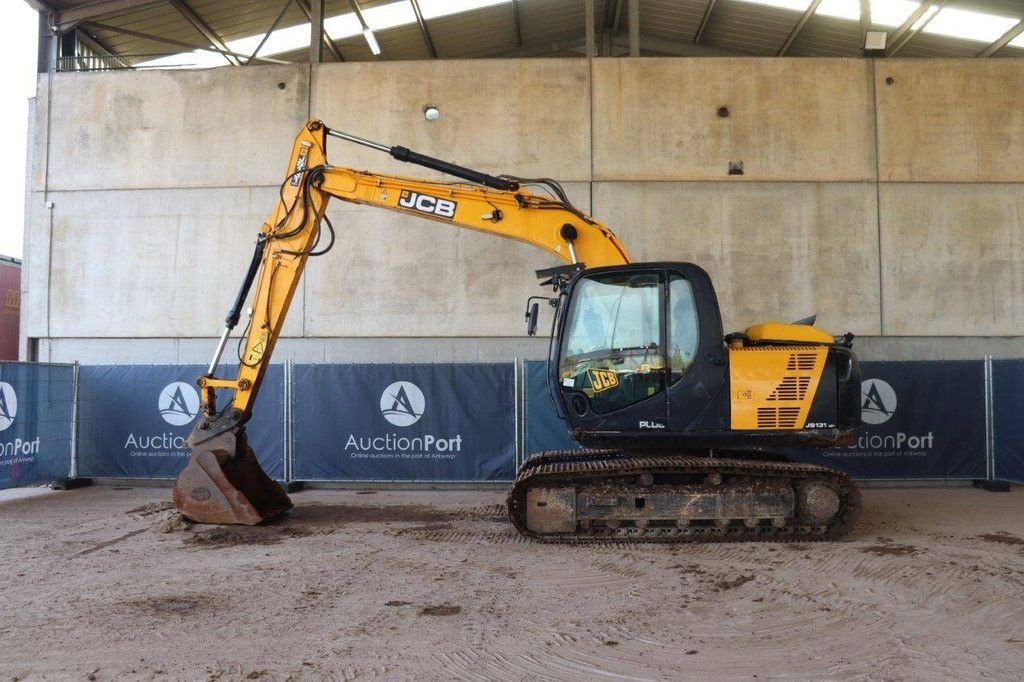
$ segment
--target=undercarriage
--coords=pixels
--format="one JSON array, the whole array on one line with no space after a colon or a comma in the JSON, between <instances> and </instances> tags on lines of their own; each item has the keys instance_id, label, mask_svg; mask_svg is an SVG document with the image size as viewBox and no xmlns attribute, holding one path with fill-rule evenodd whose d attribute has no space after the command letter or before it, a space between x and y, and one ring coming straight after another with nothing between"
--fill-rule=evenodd
<instances>
[{"instance_id":1,"label":"undercarriage","mask_svg":"<svg viewBox=\"0 0 1024 682\"><path fill-rule=\"evenodd\" d=\"M697 453L645 456L610 450L541 452L525 462L508 496L509 519L524 536L547 542L616 542L795 541L835 539L848 532L859 510L859 491L846 474L820 466L765 459L749 459L749 453Z\"/></svg>"}]
</instances>

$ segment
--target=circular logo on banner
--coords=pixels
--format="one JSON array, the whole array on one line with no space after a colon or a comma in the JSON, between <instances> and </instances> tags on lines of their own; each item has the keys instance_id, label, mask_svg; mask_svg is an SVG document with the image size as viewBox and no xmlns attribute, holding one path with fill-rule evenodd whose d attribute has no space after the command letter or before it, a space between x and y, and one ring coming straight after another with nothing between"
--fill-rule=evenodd
<instances>
[{"instance_id":1,"label":"circular logo on banner","mask_svg":"<svg viewBox=\"0 0 1024 682\"><path fill-rule=\"evenodd\" d=\"M391 384L383 391L380 402L381 413L388 422L394 425L404 427L414 424L421 418L425 405L425 398L420 388L411 382L399 381Z\"/></svg>"},{"instance_id":2,"label":"circular logo on banner","mask_svg":"<svg viewBox=\"0 0 1024 682\"><path fill-rule=\"evenodd\" d=\"M4 382L0 382L0 431L6 430L13 424L17 411L17 397L14 388L8 383Z\"/></svg>"},{"instance_id":3,"label":"circular logo on banner","mask_svg":"<svg viewBox=\"0 0 1024 682\"><path fill-rule=\"evenodd\" d=\"M861 392L862 396L862 422L875 425L884 423L890 419L896 411L897 403L896 393L890 384L880 379L867 379L862 382Z\"/></svg>"},{"instance_id":4,"label":"circular logo on banner","mask_svg":"<svg viewBox=\"0 0 1024 682\"><path fill-rule=\"evenodd\" d=\"M175 426L183 426L193 421L199 410L200 400L196 389L190 384L183 382L174 382L164 387L160 394L158 405L161 416L168 423Z\"/></svg>"}]
</instances>

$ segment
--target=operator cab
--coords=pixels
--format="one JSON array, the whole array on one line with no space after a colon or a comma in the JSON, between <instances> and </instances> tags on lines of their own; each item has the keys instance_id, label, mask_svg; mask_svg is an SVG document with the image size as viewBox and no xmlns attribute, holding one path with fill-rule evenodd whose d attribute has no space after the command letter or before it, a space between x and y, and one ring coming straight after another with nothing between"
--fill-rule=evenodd
<instances>
[{"instance_id":1,"label":"operator cab","mask_svg":"<svg viewBox=\"0 0 1024 682\"><path fill-rule=\"evenodd\" d=\"M704 410L726 378L727 367L718 302L706 271L689 263L649 263L597 268L579 273L564 289L555 338L552 343L551 384L558 387L559 405L575 431L664 432L682 430Z\"/></svg>"}]
</instances>

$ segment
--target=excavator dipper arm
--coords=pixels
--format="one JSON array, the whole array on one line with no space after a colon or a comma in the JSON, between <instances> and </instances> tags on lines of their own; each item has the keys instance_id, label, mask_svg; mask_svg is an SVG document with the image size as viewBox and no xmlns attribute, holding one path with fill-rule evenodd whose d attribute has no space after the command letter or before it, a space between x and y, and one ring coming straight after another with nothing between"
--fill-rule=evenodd
<instances>
[{"instance_id":1,"label":"excavator dipper arm","mask_svg":"<svg viewBox=\"0 0 1024 682\"><path fill-rule=\"evenodd\" d=\"M202 417L187 441L192 453L174 488L174 504L186 517L198 522L255 524L288 510L292 504L280 486L265 474L248 445L244 430L308 258L328 252L337 236L325 212L330 198L376 206L532 244L568 263L592 267L630 263L626 250L610 230L572 206L556 183L546 180L531 181L489 175L398 147L390 147L327 128L321 121L310 120L296 137L278 203L260 230L250 265L230 312L208 372L199 379ZM441 182L390 176L328 165L325 145L328 135L390 153L392 157L452 175L475 184ZM250 319L239 345L237 376L233 380L215 376L232 331L242 317L242 309L254 284ZM526 192L521 186L536 183L550 187L554 197ZM230 403L218 411L216 392L219 388L231 391ZM329 232L323 244L324 224Z\"/></svg>"}]
</instances>

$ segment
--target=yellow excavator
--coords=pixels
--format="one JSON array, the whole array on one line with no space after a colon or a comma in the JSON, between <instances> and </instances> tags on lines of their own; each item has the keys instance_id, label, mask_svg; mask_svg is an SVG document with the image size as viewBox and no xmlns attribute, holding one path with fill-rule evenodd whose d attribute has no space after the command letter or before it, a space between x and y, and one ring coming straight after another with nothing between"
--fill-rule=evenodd
<instances>
[{"instance_id":1,"label":"yellow excavator","mask_svg":"<svg viewBox=\"0 0 1024 682\"><path fill-rule=\"evenodd\" d=\"M767 322L724 336L717 299L709 275L695 264L680 262L633 263L613 232L571 204L561 186L553 180L489 175L400 147L376 143L309 120L296 138L277 205L261 229L250 264L206 374L199 378L202 416L188 439L191 457L173 487L174 503L184 516L201 523L257 524L287 511L292 505L285 491L261 470L244 431L307 259L328 252L336 233L325 213L330 198L383 208L533 244L553 254L563 264L536 272L552 293L544 297L554 311L548 363L548 382L554 408L583 449L535 454L523 464L507 497L510 520L525 537L558 542L665 542L836 538L849 528L859 507L859 490L845 474L828 468L791 461L781 451L787 447L832 446L853 442L860 426L860 371L849 334L838 338L813 327L813 318L790 324ZM329 137L374 148L395 158L453 176L462 182L427 181L330 166L326 156ZM254 284L255 290L247 327L239 340L237 376L223 379L214 374ZM536 331L539 305L535 300L527 308L528 334ZM218 409L216 391L228 389L231 402Z\"/></svg>"}]
</instances>

